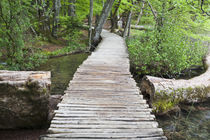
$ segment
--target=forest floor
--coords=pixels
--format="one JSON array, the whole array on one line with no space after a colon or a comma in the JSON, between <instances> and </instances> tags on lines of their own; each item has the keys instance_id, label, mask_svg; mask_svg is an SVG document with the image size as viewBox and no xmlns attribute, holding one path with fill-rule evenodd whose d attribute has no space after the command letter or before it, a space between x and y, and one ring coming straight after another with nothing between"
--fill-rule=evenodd
<instances>
[{"instance_id":1,"label":"forest floor","mask_svg":"<svg viewBox=\"0 0 210 140\"><path fill-rule=\"evenodd\" d=\"M46 134L47 133L47 129L38 129L30 130L25 129L21 130L1 130L0 133L0 140L39 140L39 136L43 134Z\"/></svg>"},{"instance_id":2,"label":"forest floor","mask_svg":"<svg viewBox=\"0 0 210 140\"><path fill-rule=\"evenodd\" d=\"M40 41L35 44L34 45L42 50L42 51L53 52L57 50L62 49L68 46L68 41L62 38L57 38L59 39L52 39L49 41ZM80 39L76 41L79 44L86 44L88 39L88 31L86 30L81 30Z\"/></svg>"}]
</instances>

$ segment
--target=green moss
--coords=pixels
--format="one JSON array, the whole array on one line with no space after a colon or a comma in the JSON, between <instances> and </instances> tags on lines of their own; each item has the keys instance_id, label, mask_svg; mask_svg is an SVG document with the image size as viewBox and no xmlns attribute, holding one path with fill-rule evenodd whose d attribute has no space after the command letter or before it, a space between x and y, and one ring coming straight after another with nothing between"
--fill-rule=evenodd
<instances>
[{"instance_id":1,"label":"green moss","mask_svg":"<svg viewBox=\"0 0 210 140\"><path fill-rule=\"evenodd\" d=\"M169 100L159 100L153 103L153 110L157 115L157 113L161 113L166 112L170 110L176 106L175 102L173 102Z\"/></svg>"},{"instance_id":2,"label":"green moss","mask_svg":"<svg viewBox=\"0 0 210 140\"><path fill-rule=\"evenodd\" d=\"M206 100L207 98L207 94L210 93L210 86L206 87L197 87L193 88L191 87L183 89L184 88L182 88L175 90L170 89L170 91L169 93L164 90L165 91L156 92L155 95L154 100L152 104L153 108L153 111L156 113L161 113L166 112L170 110L176 106L182 104L180 103L197 102L202 102Z\"/></svg>"}]
</instances>

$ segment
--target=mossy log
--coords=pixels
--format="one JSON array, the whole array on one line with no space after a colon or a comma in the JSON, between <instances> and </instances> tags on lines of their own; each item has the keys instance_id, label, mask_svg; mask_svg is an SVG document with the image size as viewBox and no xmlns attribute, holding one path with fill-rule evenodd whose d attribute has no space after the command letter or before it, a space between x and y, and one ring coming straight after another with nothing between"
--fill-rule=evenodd
<instances>
[{"instance_id":1,"label":"mossy log","mask_svg":"<svg viewBox=\"0 0 210 140\"><path fill-rule=\"evenodd\" d=\"M0 71L0 125L0 129L6 129L29 128L38 128L43 126L47 122L48 118L49 106L48 108L49 102L49 98L51 81L50 80L51 75L50 72L22 71Z\"/></svg>"},{"instance_id":2,"label":"mossy log","mask_svg":"<svg viewBox=\"0 0 210 140\"><path fill-rule=\"evenodd\" d=\"M169 96L169 95L181 101L189 103L194 102L200 102L204 101L208 98L210 97L210 53L209 53L206 58L205 63L207 67L207 69L205 73L201 74L201 75L188 80L180 79L181 80L169 79L161 78L150 76L144 76L140 85L141 93L148 97L149 97L150 101L152 102L156 96L162 96L166 95Z\"/></svg>"}]
</instances>

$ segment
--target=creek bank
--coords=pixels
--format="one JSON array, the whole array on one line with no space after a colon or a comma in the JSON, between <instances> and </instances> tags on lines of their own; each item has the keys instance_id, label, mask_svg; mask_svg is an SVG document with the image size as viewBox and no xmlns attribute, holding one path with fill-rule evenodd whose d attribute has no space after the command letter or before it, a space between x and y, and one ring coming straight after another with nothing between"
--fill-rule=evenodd
<instances>
[{"instance_id":1,"label":"creek bank","mask_svg":"<svg viewBox=\"0 0 210 140\"><path fill-rule=\"evenodd\" d=\"M3 70L5 71L0 71L0 125L0 129L6 129L29 128L39 128L44 126L42 125L47 123L48 118L49 108L48 104L49 104L50 89L51 81L50 82L51 72L37 71L7 71Z\"/></svg>"},{"instance_id":2,"label":"creek bank","mask_svg":"<svg viewBox=\"0 0 210 140\"><path fill-rule=\"evenodd\" d=\"M67 52L62 54L52 55L49 56L49 59L54 58L56 58L70 55L78 54L85 53L85 51L79 50L77 51Z\"/></svg>"}]
</instances>

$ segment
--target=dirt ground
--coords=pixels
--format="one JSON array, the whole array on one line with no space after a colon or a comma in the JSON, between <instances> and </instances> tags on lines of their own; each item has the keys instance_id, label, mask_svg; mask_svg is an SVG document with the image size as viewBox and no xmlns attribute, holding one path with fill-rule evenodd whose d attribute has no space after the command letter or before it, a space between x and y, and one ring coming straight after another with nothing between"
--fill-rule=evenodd
<instances>
[{"instance_id":1,"label":"dirt ground","mask_svg":"<svg viewBox=\"0 0 210 140\"><path fill-rule=\"evenodd\" d=\"M39 136L47 133L47 130L45 129L36 129L32 130L0 130L0 140L39 140Z\"/></svg>"}]
</instances>

